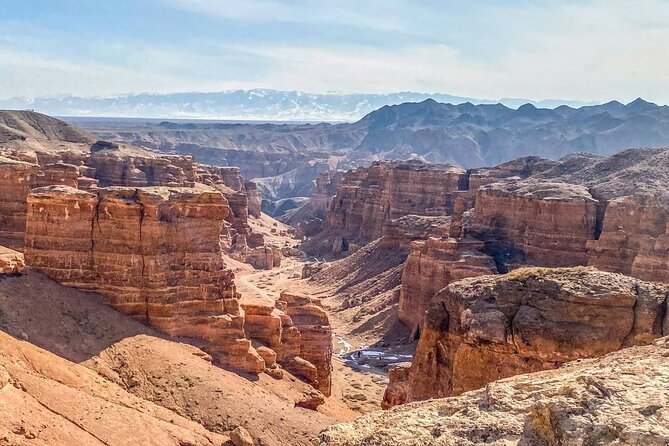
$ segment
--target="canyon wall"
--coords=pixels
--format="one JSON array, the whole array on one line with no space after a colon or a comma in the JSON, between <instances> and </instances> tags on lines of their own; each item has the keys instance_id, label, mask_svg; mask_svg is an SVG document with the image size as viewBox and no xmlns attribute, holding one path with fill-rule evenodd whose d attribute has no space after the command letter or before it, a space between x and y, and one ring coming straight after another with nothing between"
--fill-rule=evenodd
<instances>
[{"instance_id":1,"label":"canyon wall","mask_svg":"<svg viewBox=\"0 0 669 446\"><path fill-rule=\"evenodd\" d=\"M465 279L447 286L435 296L425 318L422 334L410 369L404 373L394 371L395 380L389 384L384 400L385 407L421 399L454 395L485 386L489 382L514 375L555 368L566 362L581 358L596 357L628 346L648 344L654 339L669 333L669 321L665 316L669 286L642 281L622 275L588 268L518 269L508 274Z\"/></svg>"},{"instance_id":2,"label":"canyon wall","mask_svg":"<svg viewBox=\"0 0 669 446\"><path fill-rule=\"evenodd\" d=\"M610 201L607 205L602 224L601 233L598 239L588 241L587 246L588 264L603 270L618 272L651 281L669 282L669 207L650 197L621 197Z\"/></svg>"},{"instance_id":3,"label":"canyon wall","mask_svg":"<svg viewBox=\"0 0 669 446\"><path fill-rule=\"evenodd\" d=\"M524 264L550 266L591 265L603 270L622 273L646 280L668 282L669 246L667 240L667 225L669 221L669 199L666 174L669 164L669 149L640 149L624 151L608 158L587 155L570 157L548 169L523 181L487 184L478 188L473 217L472 234L485 242L487 252L495 257L499 269L503 271Z\"/></svg>"},{"instance_id":4,"label":"canyon wall","mask_svg":"<svg viewBox=\"0 0 669 446\"><path fill-rule=\"evenodd\" d=\"M233 274L225 265L221 257L220 235L223 223L230 209L224 197L213 189L196 190L191 188L136 188L122 187L102 188L93 193L64 186L52 186L33 190L29 197L26 230L26 263L64 284L101 294L117 309L170 335L193 338L204 343L204 348L226 366L257 373L264 369L264 363L245 337L243 327L244 318L238 303Z\"/></svg>"},{"instance_id":5,"label":"canyon wall","mask_svg":"<svg viewBox=\"0 0 669 446\"><path fill-rule=\"evenodd\" d=\"M483 243L471 238L464 239L446 238L429 238L425 240L415 241L411 244L411 250L403 270L398 313L400 320L411 329L413 333L412 337L418 337L425 314L433 296L448 284L465 278L482 275L493 274L497 272L493 259L482 253Z\"/></svg>"},{"instance_id":6,"label":"canyon wall","mask_svg":"<svg viewBox=\"0 0 669 446\"><path fill-rule=\"evenodd\" d=\"M0 242L15 249L23 250L27 195L32 188L54 185L64 185L84 190L95 190L100 186L120 186L137 187L160 186L198 188L205 183L220 191L228 201L231 211L227 213L225 219L229 223L223 231L226 249L232 247L238 233L255 248L264 244L263 237L253 233L248 221L249 214L259 218L261 198L255 183L242 179L239 167L214 167L197 164L192 156L181 156L156 154L127 145L98 141L89 147L65 146L60 150L28 147L0 147L0 163L0 186L5 192L0 199ZM278 263L263 260L263 253L257 250L240 260L252 262L257 268L271 268ZM276 256L271 247L266 247L270 254ZM54 145L55 141L45 141L46 145Z\"/></svg>"},{"instance_id":7,"label":"canyon wall","mask_svg":"<svg viewBox=\"0 0 669 446\"><path fill-rule=\"evenodd\" d=\"M25 230L25 216L27 212L27 197L32 187L36 185L36 178L40 170L38 165L22 161L0 157L0 244L14 249L22 249Z\"/></svg>"},{"instance_id":8,"label":"canyon wall","mask_svg":"<svg viewBox=\"0 0 669 446\"><path fill-rule=\"evenodd\" d=\"M363 241L368 241L381 237L384 222L410 214L432 216L448 214L452 208L456 192L465 177L465 170L451 166L426 164L419 161L395 162L374 163L369 167L359 168L346 173L331 203L326 219L326 231L335 231Z\"/></svg>"},{"instance_id":9,"label":"canyon wall","mask_svg":"<svg viewBox=\"0 0 669 446\"><path fill-rule=\"evenodd\" d=\"M586 242L594 237L597 220L597 201L591 196L586 187L561 183L539 182L541 183L495 183L482 186L478 190L471 231L474 236L485 241L490 251L500 263L510 260L525 264L531 264L547 266L571 266L587 264ZM512 259L519 254L525 258Z\"/></svg>"},{"instance_id":10,"label":"canyon wall","mask_svg":"<svg viewBox=\"0 0 669 446\"><path fill-rule=\"evenodd\" d=\"M432 297L440 290L450 283L468 277L497 273L497 269L491 257L483 254L484 243L466 235L466 227L469 214L465 220L466 199L459 196L455 201L452 215L448 219L448 229L442 230L439 237L430 236L411 242L410 251L403 269L398 311L398 318L412 330L412 338L419 337L421 324Z\"/></svg>"}]
</instances>

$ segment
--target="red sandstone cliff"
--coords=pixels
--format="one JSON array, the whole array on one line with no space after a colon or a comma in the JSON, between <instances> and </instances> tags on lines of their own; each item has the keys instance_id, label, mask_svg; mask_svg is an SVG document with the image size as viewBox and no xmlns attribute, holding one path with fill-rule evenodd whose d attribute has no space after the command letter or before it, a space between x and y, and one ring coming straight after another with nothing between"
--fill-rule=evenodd
<instances>
[{"instance_id":1,"label":"red sandstone cliff","mask_svg":"<svg viewBox=\"0 0 669 446\"><path fill-rule=\"evenodd\" d=\"M36 184L36 178L40 170L38 165L22 161L0 157L0 244L15 249L22 249L25 229L25 218L27 211L26 199L31 190Z\"/></svg>"},{"instance_id":2,"label":"red sandstone cliff","mask_svg":"<svg viewBox=\"0 0 669 446\"><path fill-rule=\"evenodd\" d=\"M223 196L215 190L196 190L188 188L103 188L91 193L64 186L53 186L33 190L28 199L28 213L26 229L26 260L29 265L66 285L100 293L117 309L170 335L198 339L224 365L254 372L263 371L264 363L251 347L243 332L244 319L237 300L232 272L226 268L221 257L220 234L224 219L230 210Z\"/></svg>"},{"instance_id":3,"label":"red sandstone cliff","mask_svg":"<svg viewBox=\"0 0 669 446\"><path fill-rule=\"evenodd\" d=\"M451 166L430 165L417 161L374 163L371 167L357 169L346 173L331 203L326 220L326 231L337 231L347 236L364 241L372 240L381 236L384 222L407 215L437 216L450 213L456 193L465 175L465 170Z\"/></svg>"},{"instance_id":4,"label":"red sandstone cliff","mask_svg":"<svg viewBox=\"0 0 669 446\"><path fill-rule=\"evenodd\" d=\"M515 260L520 263L550 266L571 266L587 264L586 242L594 237L597 214L597 201L591 196L586 187L563 183L535 182L530 183L495 183L483 186L478 191L473 217L472 232L475 236L486 241L493 252L504 261L519 252L524 258Z\"/></svg>"},{"instance_id":5,"label":"red sandstone cliff","mask_svg":"<svg viewBox=\"0 0 669 446\"><path fill-rule=\"evenodd\" d=\"M500 269L526 264L553 266L590 265L609 271L625 273L645 280L668 281L666 264L668 260L667 227L669 211L668 179L666 173L669 168L669 149L641 149L621 152L611 157L575 156L566 159L547 170L520 182L488 184L479 188L475 206L472 233L486 243L486 251L494 255Z\"/></svg>"}]
</instances>

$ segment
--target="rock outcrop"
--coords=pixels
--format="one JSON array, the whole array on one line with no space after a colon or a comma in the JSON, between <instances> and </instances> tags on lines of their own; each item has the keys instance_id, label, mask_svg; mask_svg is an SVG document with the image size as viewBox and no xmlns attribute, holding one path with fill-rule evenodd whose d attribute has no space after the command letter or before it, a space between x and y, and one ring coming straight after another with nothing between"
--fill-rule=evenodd
<instances>
[{"instance_id":1,"label":"rock outcrop","mask_svg":"<svg viewBox=\"0 0 669 446\"><path fill-rule=\"evenodd\" d=\"M271 358L271 362L265 359L266 366L271 369L272 363L276 362L294 375L304 380L326 396L331 395L331 382L332 334L328 316L321 306L320 299L292 291L283 291L274 307L261 303L243 303L246 336L263 346L257 349L261 356ZM267 371L273 375L272 370Z\"/></svg>"},{"instance_id":2,"label":"rock outcrop","mask_svg":"<svg viewBox=\"0 0 669 446\"><path fill-rule=\"evenodd\" d=\"M467 173L462 169L446 165L431 165L416 161L404 162L377 162L368 167L363 167L347 172L338 187L336 196L332 200L326 220L326 231L340 232L345 239L349 237L363 241L370 241L381 236L384 223L393 219L408 215L438 216L450 213L456 195ZM341 250L346 251L348 242L346 240Z\"/></svg>"},{"instance_id":3,"label":"rock outcrop","mask_svg":"<svg viewBox=\"0 0 669 446\"><path fill-rule=\"evenodd\" d=\"M282 332L282 347L278 352L278 361L284 365L290 371L298 372L302 365L299 361L295 361L295 357L299 357L315 367L316 372L314 378L310 383L327 397L331 395L331 383L332 333L327 313L323 310L320 299L291 291L286 291L281 294L276 306L283 311L287 317L282 319L284 328Z\"/></svg>"},{"instance_id":4,"label":"rock outcrop","mask_svg":"<svg viewBox=\"0 0 669 446\"><path fill-rule=\"evenodd\" d=\"M473 217L472 232L476 237L486 241L490 251L501 265L509 260L522 264L531 264L556 267L583 265L587 264L586 242L594 237L597 220L597 200L592 197L587 188L583 186L548 182L530 183L495 183L482 186L478 191Z\"/></svg>"},{"instance_id":5,"label":"rock outcrop","mask_svg":"<svg viewBox=\"0 0 669 446\"><path fill-rule=\"evenodd\" d=\"M196 190L191 188L101 188L93 194L61 185L33 189L28 199L28 212L26 234L26 260L29 265L66 285L100 293L117 309L170 335L199 339L216 360L227 366L257 373L264 369L264 363L245 338L243 327L244 318L239 306L234 284L234 275L224 264L221 256L220 235L224 219L230 210L223 196L213 189Z\"/></svg>"},{"instance_id":6,"label":"rock outcrop","mask_svg":"<svg viewBox=\"0 0 669 446\"><path fill-rule=\"evenodd\" d=\"M257 218L261 218L261 210L262 198L259 190L256 183L252 181L244 181L244 190L248 198L248 211L249 215Z\"/></svg>"},{"instance_id":7,"label":"rock outcrop","mask_svg":"<svg viewBox=\"0 0 669 446\"><path fill-rule=\"evenodd\" d=\"M22 249L25 230L25 218L27 211L27 197L32 187L36 185L38 175L40 171L39 166L35 164L2 157L0 157L0 244L11 248Z\"/></svg>"},{"instance_id":8,"label":"rock outcrop","mask_svg":"<svg viewBox=\"0 0 669 446\"><path fill-rule=\"evenodd\" d=\"M519 374L554 368L566 362L582 358L595 357L629 346L646 344L669 332L669 323L665 318L669 286L649 283L618 274L598 271L590 268L538 269L518 269L509 274L465 279L447 286L434 297L423 324L423 331L409 373L404 375L405 382L390 382L385 406L421 399L454 395L484 386L491 381ZM408 400L397 400L398 395L404 395Z\"/></svg>"},{"instance_id":9,"label":"rock outcrop","mask_svg":"<svg viewBox=\"0 0 669 446\"><path fill-rule=\"evenodd\" d=\"M448 284L464 278L497 273L496 267L491 257L483 253L484 243L466 235L465 211L466 203L464 197L457 197L447 230L443 230L441 237L427 237L411 242L409 255L403 270L398 313L399 319L412 330L412 339L420 336L420 326L433 296Z\"/></svg>"},{"instance_id":10,"label":"rock outcrop","mask_svg":"<svg viewBox=\"0 0 669 446\"><path fill-rule=\"evenodd\" d=\"M603 270L618 272L647 280L669 283L669 205L664 205L651 197L628 197L612 199L607 205L602 224L600 237L587 242L587 252L588 264Z\"/></svg>"},{"instance_id":11,"label":"rock outcrop","mask_svg":"<svg viewBox=\"0 0 669 446\"><path fill-rule=\"evenodd\" d=\"M448 284L464 278L497 273L493 259L481 252L484 246L481 241L471 238L462 239L448 238L428 238L427 240L412 242L411 250L404 267L398 312L400 320L412 330L414 337L418 337L420 333L420 326L433 296Z\"/></svg>"},{"instance_id":12,"label":"rock outcrop","mask_svg":"<svg viewBox=\"0 0 669 446\"><path fill-rule=\"evenodd\" d=\"M599 445L660 446L669 442L669 368L666 360L669 355L669 337L655 340L652 345L625 349L600 358L576 361L554 370L517 376L490 383L486 387L460 396L405 405L386 411L373 412L348 423L329 427L320 436L320 446L361 446L366 445L389 446L446 445L482 446L487 445Z\"/></svg>"},{"instance_id":13,"label":"rock outcrop","mask_svg":"<svg viewBox=\"0 0 669 446\"><path fill-rule=\"evenodd\" d=\"M524 264L552 266L590 265L610 271L628 274L647 280L667 281L666 264L669 252L666 239L669 208L668 183L669 149L641 149L624 151L607 158L586 155L572 156L539 173L519 182L487 184L479 188L475 206L472 233L486 242L486 251L494 255L500 271Z\"/></svg>"},{"instance_id":14,"label":"rock outcrop","mask_svg":"<svg viewBox=\"0 0 669 446\"><path fill-rule=\"evenodd\" d=\"M95 169L96 177L102 186L130 186L134 187L151 186L169 186L192 187L196 179L194 158L190 156L179 156L155 154L122 144L99 141L90 146L90 157L85 164Z\"/></svg>"}]
</instances>

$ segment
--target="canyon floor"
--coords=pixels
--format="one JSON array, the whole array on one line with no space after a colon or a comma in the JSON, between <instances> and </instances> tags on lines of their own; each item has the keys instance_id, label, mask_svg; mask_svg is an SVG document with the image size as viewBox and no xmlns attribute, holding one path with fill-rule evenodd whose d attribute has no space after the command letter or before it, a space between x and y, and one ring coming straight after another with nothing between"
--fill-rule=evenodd
<instances>
[{"instance_id":1,"label":"canyon floor","mask_svg":"<svg viewBox=\"0 0 669 446\"><path fill-rule=\"evenodd\" d=\"M353 321L351 312L342 309L334 289L324 289L301 277L303 266L314 260L302 255L284 257L280 267L269 270L255 270L244 264L231 261L232 266L235 270L237 290L242 294L241 303L267 304L272 307L282 291L289 289L322 298L323 307L328 312L333 332L333 386L332 395L319 410L329 413L340 409L339 402L344 402L348 408L357 413L365 413L380 409L384 391L388 382L387 375L388 365L397 362L410 362L416 344L407 342L408 334L405 330L399 329L397 335L389 342L383 340L388 333L377 325L375 313ZM263 214L261 219L250 219L250 223L256 232L264 233L267 240L276 245L286 248L297 248L300 242L290 237L276 234L285 232L288 227Z\"/></svg>"}]
</instances>

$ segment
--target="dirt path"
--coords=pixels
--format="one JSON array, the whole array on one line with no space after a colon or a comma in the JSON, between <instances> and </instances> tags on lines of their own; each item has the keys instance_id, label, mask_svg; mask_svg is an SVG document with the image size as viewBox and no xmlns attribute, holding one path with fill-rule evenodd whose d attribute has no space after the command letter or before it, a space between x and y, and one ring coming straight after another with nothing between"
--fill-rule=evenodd
<instances>
[{"instance_id":1,"label":"dirt path","mask_svg":"<svg viewBox=\"0 0 669 446\"><path fill-rule=\"evenodd\" d=\"M243 295L256 295L266 300L271 301L272 299L267 292L259 287L256 283L266 276L267 272L263 271L247 274L240 274L236 275L236 285L239 292Z\"/></svg>"}]
</instances>

